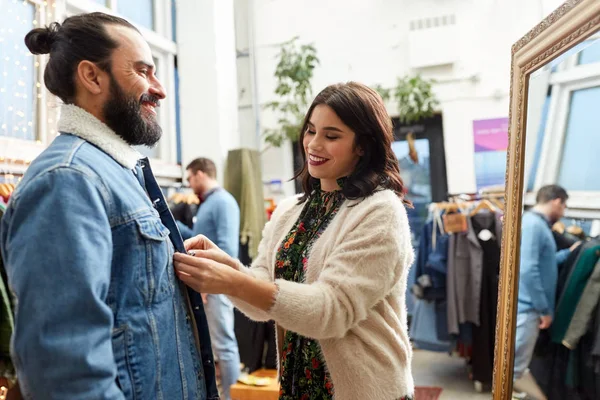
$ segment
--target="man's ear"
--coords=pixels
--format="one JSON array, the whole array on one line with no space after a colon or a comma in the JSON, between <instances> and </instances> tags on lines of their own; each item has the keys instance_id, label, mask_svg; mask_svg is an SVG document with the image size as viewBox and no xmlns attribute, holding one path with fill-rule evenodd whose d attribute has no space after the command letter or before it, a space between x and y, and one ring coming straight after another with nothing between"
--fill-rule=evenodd
<instances>
[{"instance_id":1,"label":"man's ear","mask_svg":"<svg viewBox=\"0 0 600 400\"><path fill-rule=\"evenodd\" d=\"M101 94L104 88L106 72L102 71L97 65L89 61L85 60L80 62L77 68L76 74L81 87L83 89L94 95Z\"/></svg>"}]
</instances>

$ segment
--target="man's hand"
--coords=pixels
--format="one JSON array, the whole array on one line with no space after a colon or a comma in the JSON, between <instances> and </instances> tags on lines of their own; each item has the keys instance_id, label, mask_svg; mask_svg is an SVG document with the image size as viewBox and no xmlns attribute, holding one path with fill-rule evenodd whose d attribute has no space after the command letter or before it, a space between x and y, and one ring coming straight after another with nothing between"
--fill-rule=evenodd
<instances>
[{"instance_id":1,"label":"man's hand","mask_svg":"<svg viewBox=\"0 0 600 400\"><path fill-rule=\"evenodd\" d=\"M201 293L201 296L203 304L207 304L208 300L208 294L205 293Z\"/></svg>"},{"instance_id":2,"label":"man's hand","mask_svg":"<svg viewBox=\"0 0 600 400\"><path fill-rule=\"evenodd\" d=\"M546 315L540 317L540 323L539 328L543 330L547 329L551 326L552 322L552 316L548 315Z\"/></svg>"},{"instance_id":3,"label":"man's hand","mask_svg":"<svg viewBox=\"0 0 600 400\"><path fill-rule=\"evenodd\" d=\"M582 242L580 241L577 242L570 247L569 250L572 252L580 246Z\"/></svg>"}]
</instances>

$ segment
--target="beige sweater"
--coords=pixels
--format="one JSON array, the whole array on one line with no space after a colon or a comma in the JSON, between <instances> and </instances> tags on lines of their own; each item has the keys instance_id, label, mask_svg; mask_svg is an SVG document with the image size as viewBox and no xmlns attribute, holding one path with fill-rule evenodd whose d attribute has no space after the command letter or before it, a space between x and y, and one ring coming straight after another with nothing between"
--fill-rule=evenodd
<instances>
[{"instance_id":1,"label":"beige sweater","mask_svg":"<svg viewBox=\"0 0 600 400\"><path fill-rule=\"evenodd\" d=\"M231 299L240 310L252 319L259 321L273 320L278 324L277 334L278 353L282 345L282 330L287 329L319 341L324 359L333 381L336 400L392 400L413 394L414 386L411 371L412 351L407 332L407 316L405 298L408 270L414 258L406 210L400 200L391 190L383 190L361 201L346 201L328 227L314 244L308 262L304 284L275 279L280 291L270 312L265 312L235 298ZM251 267L242 269L260 280L273 281L276 251L298 218L303 206L297 204L298 197L282 201L265 227L257 258Z\"/></svg>"}]
</instances>

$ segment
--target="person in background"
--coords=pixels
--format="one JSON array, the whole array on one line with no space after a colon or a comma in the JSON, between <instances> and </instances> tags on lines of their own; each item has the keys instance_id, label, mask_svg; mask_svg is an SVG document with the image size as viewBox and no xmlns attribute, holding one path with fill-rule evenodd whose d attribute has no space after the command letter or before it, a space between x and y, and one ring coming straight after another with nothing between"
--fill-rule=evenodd
<instances>
[{"instance_id":1,"label":"person in background","mask_svg":"<svg viewBox=\"0 0 600 400\"><path fill-rule=\"evenodd\" d=\"M520 278L519 285L514 370L514 389L518 392L523 392L537 399L542 400L546 398L528 370L540 330L548 329L551 325L555 306L555 301L558 273L558 265L566 260L569 255L580 243L575 243L571 248L558 251L551 227L564 216L568 195L565 189L556 185L548 185L539 189L536 199L536 204L531 210L524 213L522 219L522 231L520 253Z\"/></svg>"},{"instance_id":2,"label":"person in background","mask_svg":"<svg viewBox=\"0 0 600 400\"><path fill-rule=\"evenodd\" d=\"M196 236L185 244L191 255L176 255L175 266L180 279L191 287L202 292L227 294L236 307L255 321L276 321L280 366L280 399L359 399L364 400L413 399L414 385L411 369L412 352L407 330L406 295L407 275L414 258L406 208L410 203L404 199L404 188L397 159L392 149L393 134L392 121L379 94L364 85L351 82L329 86L318 94L306 114L299 142L304 163L299 176L305 194L281 201L265 228L257 256L250 268L245 267L204 236Z\"/></svg>"},{"instance_id":3,"label":"person in background","mask_svg":"<svg viewBox=\"0 0 600 400\"><path fill-rule=\"evenodd\" d=\"M178 226L185 240L197 235L204 235L219 246L230 257L237 259L239 251L240 213L239 207L234 197L219 185L216 179L217 173L215 164L212 160L205 158L199 158L192 161L186 168L188 184L201 201L192 229L179 222ZM239 351L234 329L234 311L232 303L225 295L219 294L203 295L213 349L218 359L224 398L230 400L230 386L236 382L240 373L240 360Z\"/></svg>"},{"instance_id":4,"label":"person in background","mask_svg":"<svg viewBox=\"0 0 600 400\"><path fill-rule=\"evenodd\" d=\"M0 245L9 283L15 296L15 321L11 352L23 398L75 400L88 399L218 399L207 328L200 337L190 320L194 321L193 309L188 306L188 289L176 279L172 261L173 247L168 235L178 240L179 250L185 251L179 232L170 233L165 223L176 227L147 159L143 159L133 146L154 146L163 135L155 111L167 94L156 76L151 49L136 28L124 19L101 13L91 13L69 17L62 23L34 29L25 36L25 44L33 54L50 54L44 75L44 82L50 92L62 100L59 135L39 157L32 162L12 197L0 225Z\"/></svg>"}]
</instances>

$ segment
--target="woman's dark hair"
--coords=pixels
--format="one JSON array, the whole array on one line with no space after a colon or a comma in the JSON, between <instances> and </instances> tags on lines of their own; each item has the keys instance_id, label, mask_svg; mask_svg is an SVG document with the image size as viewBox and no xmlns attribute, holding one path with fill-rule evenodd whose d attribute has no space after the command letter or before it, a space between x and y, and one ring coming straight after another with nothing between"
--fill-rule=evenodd
<instances>
[{"instance_id":1,"label":"woman's dark hair","mask_svg":"<svg viewBox=\"0 0 600 400\"><path fill-rule=\"evenodd\" d=\"M75 91L75 72L80 62L85 60L95 63L99 68L110 72L110 58L114 49L118 48L118 42L111 37L106 29L106 25L119 25L137 30L133 25L121 18L98 12L71 16L65 20L62 25L55 22L46 27L33 29L25 36L25 43L32 54L50 54L44 75L45 84L49 91L58 97L66 104L74 103Z\"/></svg>"},{"instance_id":2,"label":"woman's dark hair","mask_svg":"<svg viewBox=\"0 0 600 400\"><path fill-rule=\"evenodd\" d=\"M347 126L355 133L355 146L360 147L363 153L354 171L347 178L342 188L343 193L347 199L356 199L368 197L380 188L391 189L402 199L405 205L412 206L411 202L404 198L405 188L400 175L399 164L391 146L393 139L393 126L382 99L379 94L365 85L354 82L335 84L327 87L318 94L311 105L305 117L299 141L299 150L303 159L303 165L300 171L296 174L295 179L300 179L305 193L299 202L305 201L310 193L317 187L319 180L309 175L307 164L306 155L303 142L309 120L315 107L322 104L329 106L343 122Z\"/></svg>"}]
</instances>

